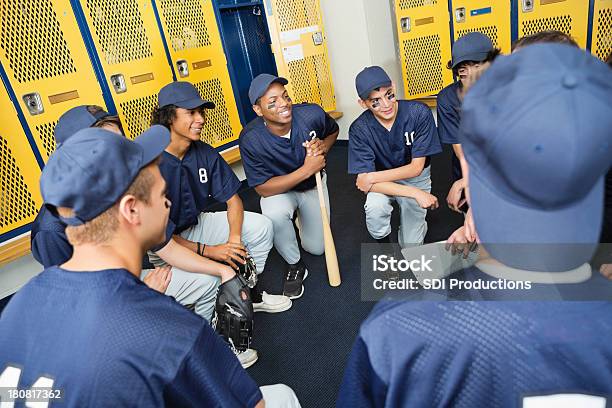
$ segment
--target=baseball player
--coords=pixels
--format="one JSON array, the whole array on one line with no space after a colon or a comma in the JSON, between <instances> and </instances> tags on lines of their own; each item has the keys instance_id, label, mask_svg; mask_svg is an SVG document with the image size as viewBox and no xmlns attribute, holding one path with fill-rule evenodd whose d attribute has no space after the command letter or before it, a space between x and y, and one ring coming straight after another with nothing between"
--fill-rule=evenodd
<instances>
[{"instance_id":1,"label":"baseball player","mask_svg":"<svg viewBox=\"0 0 612 408\"><path fill-rule=\"evenodd\" d=\"M461 102L460 95L472 72L481 66L493 61L500 51L494 48L492 43L487 35L477 32L473 32L460 37L452 46L452 60L448 62L448 67L459 80L446 87L439 92L437 98L437 122L439 135L441 143L453 145L452 174L453 184L446 198L448 206L454 211L463 212L468 211L465 205L466 199L465 195L466 179L462 177L461 162L463 155L459 138L459 127L461 111Z\"/></svg>"},{"instance_id":2,"label":"baseball player","mask_svg":"<svg viewBox=\"0 0 612 408\"><path fill-rule=\"evenodd\" d=\"M169 131L160 126L153 126L134 142L102 129L87 128L70 137L50 158L41 175L41 191L46 205L50 206L68 226L65 231L73 250L71 258L62 265L49 267L25 285L11 300L4 310L0 324L0 378L3 402L12 405L9 390L27 391L35 387L44 387L49 392L26 397L30 402L48 403L60 398L62 406L79 407L96 405L131 406L233 406L264 407L264 398L281 406L300 407L291 389L282 385L260 390L221 339L203 320L171 299L147 288L139 279L144 250L163 241L170 207L165 194L165 184L157 164L158 158L170 141Z\"/></svg>"},{"instance_id":3,"label":"baseball player","mask_svg":"<svg viewBox=\"0 0 612 408\"><path fill-rule=\"evenodd\" d=\"M217 286L210 283L218 276L223 284L229 281L237 275L232 268L199 255L178 244L172 237L172 230L168 229L165 242L156 246L158 255L167 263L176 267L174 272L166 266L160 266L152 270L142 270L141 279L149 286L176 299L180 303L191 308L206 320L211 321L217 295ZM72 246L68 241L65 231L66 225L44 205L32 225L31 244L33 257L46 268L66 262L72 254ZM109 115L97 106L78 106L68 111L60 117L54 133L58 149L77 131L90 127L101 127L117 134L121 134L121 124L118 117ZM254 349L234 349L245 369L255 363L259 357Z\"/></svg>"},{"instance_id":4,"label":"baseball player","mask_svg":"<svg viewBox=\"0 0 612 408\"><path fill-rule=\"evenodd\" d=\"M225 262L235 268L244 263L248 253L254 260L258 274L263 272L268 254L273 244L273 229L270 221L264 215L244 211L242 202L238 194L241 184L230 167L214 148L200 140L206 109L214 109L214 103L202 99L194 86L187 82L172 82L161 89L158 96L159 106L153 115L153 123L162 125L170 130L171 142L162 155L160 169L168 187L168 197L174 204L169 216L174 228L174 237L180 244L201 255L219 262ZM290 299L282 295L273 295L253 289L252 294L254 311L276 313L288 310L292 304ZM227 211L213 212L205 211L215 202L227 203ZM159 265L164 263L154 254L150 254L151 263ZM219 283L218 279L210 276L210 287L216 287Z\"/></svg>"},{"instance_id":5,"label":"baseball player","mask_svg":"<svg viewBox=\"0 0 612 408\"><path fill-rule=\"evenodd\" d=\"M309 275L306 266L302 261L292 219L297 210L301 242L305 251L320 256L324 251L323 230L315 174L323 170L322 184L326 205L329 213L329 200L324 170L326 154L336 141L339 129L335 121L317 105L307 103L294 105L285 88L288 81L284 78L261 73L251 83L248 94L254 110L258 116L243 129L240 136L240 147L243 163L249 186L254 187L261 197L260 201L262 213L272 221L274 232L274 246L289 266L284 282L283 294L292 299L300 298L304 293L303 280Z\"/></svg>"},{"instance_id":6,"label":"baseball player","mask_svg":"<svg viewBox=\"0 0 612 408\"><path fill-rule=\"evenodd\" d=\"M389 242L391 230L392 199L399 204L401 214L398 241L401 247L422 244L427 231L426 210L438 208L437 198L431 194L430 156L441 152L440 146L433 117L429 108L421 103L396 99L395 87L388 75L381 67L372 66L364 69L356 77L356 85L360 106L366 110L351 124L349 131L349 146L348 173L357 175L357 188L366 194L365 213L367 229L371 236L379 242Z\"/></svg>"},{"instance_id":7,"label":"baseball player","mask_svg":"<svg viewBox=\"0 0 612 408\"><path fill-rule=\"evenodd\" d=\"M475 292L487 299L524 300L508 302L382 302L362 326L348 363L337 406L450 406L459 407L526 406L608 406L612 392L612 369L604 357L612 354L610 315L612 311L612 285L584 263L592 256L602 224L604 175L612 162L609 130L612 126L612 101L605 96L612 94L612 72L602 63L581 50L564 45L538 44L506 57L500 57L468 93L463 104L462 143L469 170L470 206L486 256L471 271L471 282L495 282L500 285L530 282L531 290L517 292L496 290ZM590 301L527 301L520 297L534 298L545 293ZM577 122L589 137L582 143L575 143ZM516 256L516 243L523 256ZM568 243L578 244L569 251ZM589 300L606 299L603 303Z\"/></svg>"}]
</instances>

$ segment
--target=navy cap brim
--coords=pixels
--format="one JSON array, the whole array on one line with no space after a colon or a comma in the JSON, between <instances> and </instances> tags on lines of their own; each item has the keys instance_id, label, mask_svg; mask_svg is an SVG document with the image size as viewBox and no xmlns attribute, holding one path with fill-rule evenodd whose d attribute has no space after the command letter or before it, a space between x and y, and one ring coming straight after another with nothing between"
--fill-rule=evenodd
<instances>
[{"instance_id":1,"label":"navy cap brim","mask_svg":"<svg viewBox=\"0 0 612 408\"><path fill-rule=\"evenodd\" d=\"M175 106L185 109L195 109L201 107L208 109L214 109L215 105L213 102L204 100L200 98L196 98L182 101L175 103Z\"/></svg>"},{"instance_id":2,"label":"navy cap brim","mask_svg":"<svg viewBox=\"0 0 612 408\"><path fill-rule=\"evenodd\" d=\"M170 132L164 126L158 125L154 125L148 129L136 138L135 138L134 142L143 148L143 159L142 168L154 161L166 148L170 142Z\"/></svg>"},{"instance_id":3,"label":"navy cap brim","mask_svg":"<svg viewBox=\"0 0 612 408\"><path fill-rule=\"evenodd\" d=\"M452 68L454 68L458 65L463 62L469 61L473 61L478 62L483 61L487 58L488 52L480 52L476 53L472 53L464 55L458 57L454 60L452 62Z\"/></svg>"},{"instance_id":4,"label":"navy cap brim","mask_svg":"<svg viewBox=\"0 0 612 408\"><path fill-rule=\"evenodd\" d=\"M469 179L471 206L478 235L485 248L494 259L510 267L533 271L566 271L575 269L591 259L596 249L602 224L604 180L603 176L585 197L568 207L557 209L537 210L502 199L477 175L470 172Z\"/></svg>"},{"instance_id":5,"label":"navy cap brim","mask_svg":"<svg viewBox=\"0 0 612 408\"><path fill-rule=\"evenodd\" d=\"M367 100L369 96L372 91L378 88L390 86L392 85L392 81L388 80L384 80L379 82L372 85L365 91L361 94L358 96L363 100Z\"/></svg>"}]
</instances>

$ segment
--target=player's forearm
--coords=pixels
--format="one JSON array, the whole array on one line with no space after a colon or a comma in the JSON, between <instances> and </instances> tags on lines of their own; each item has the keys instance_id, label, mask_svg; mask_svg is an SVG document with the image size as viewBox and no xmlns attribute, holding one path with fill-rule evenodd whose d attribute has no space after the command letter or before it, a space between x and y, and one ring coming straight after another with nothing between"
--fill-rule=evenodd
<instances>
[{"instance_id":1,"label":"player's forearm","mask_svg":"<svg viewBox=\"0 0 612 408\"><path fill-rule=\"evenodd\" d=\"M339 134L339 131L329 135L322 140L323 145L324 143L325 151L329 152L331 148L334 144L336 141Z\"/></svg>"},{"instance_id":2,"label":"player's forearm","mask_svg":"<svg viewBox=\"0 0 612 408\"><path fill-rule=\"evenodd\" d=\"M241 242L241 232L243 223L244 215L244 210L242 201L238 195L239 194L234 194L227 202L227 216L229 227L229 237L228 241L233 242Z\"/></svg>"},{"instance_id":3,"label":"player's forearm","mask_svg":"<svg viewBox=\"0 0 612 408\"><path fill-rule=\"evenodd\" d=\"M400 196L412 198L416 198L417 195L423 191L413 186L405 185L393 182L383 182L381 183L377 183L373 185L370 191L392 196Z\"/></svg>"},{"instance_id":4,"label":"player's forearm","mask_svg":"<svg viewBox=\"0 0 612 408\"><path fill-rule=\"evenodd\" d=\"M172 238L165 247L157 251L157 255L168 264L185 271L193 273L197 273L211 275L221 277L225 274L232 272L231 267L219 263L207 258L198 255L184 246L179 244Z\"/></svg>"},{"instance_id":5,"label":"player's forearm","mask_svg":"<svg viewBox=\"0 0 612 408\"><path fill-rule=\"evenodd\" d=\"M254 188L261 197L267 197L287 192L297 185L311 176L302 166L296 170L286 175L273 177L264 183Z\"/></svg>"},{"instance_id":6,"label":"player's forearm","mask_svg":"<svg viewBox=\"0 0 612 408\"><path fill-rule=\"evenodd\" d=\"M454 152L456 156L460 161L464 160L464 157L462 148L461 144L453 144L452 147Z\"/></svg>"},{"instance_id":7,"label":"player's forearm","mask_svg":"<svg viewBox=\"0 0 612 408\"><path fill-rule=\"evenodd\" d=\"M186 248L195 253L197 253L197 243L188 240L184 238L179 235L173 235L172 241L173 240L178 244Z\"/></svg>"},{"instance_id":8,"label":"player's forearm","mask_svg":"<svg viewBox=\"0 0 612 408\"><path fill-rule=\"evenodd\" d=\"M414 158L410 164L406 165L393 169L385 170L372 173L373 183L392 182L400 180L407 179L419 176L423 171L425 162L425 158Z\"/></svg>"}]
</instances>

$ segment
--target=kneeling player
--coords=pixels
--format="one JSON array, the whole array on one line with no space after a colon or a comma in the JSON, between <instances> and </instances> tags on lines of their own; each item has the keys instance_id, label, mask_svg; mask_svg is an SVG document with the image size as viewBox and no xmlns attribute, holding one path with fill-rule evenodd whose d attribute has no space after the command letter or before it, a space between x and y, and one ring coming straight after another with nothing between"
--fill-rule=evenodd
<instances>
[{"instance_id":1,"label":"kneeling player","mask_svg":"<svg viewBox=\"0 0 612 408\"><path fill-rule=\"evenodd\" d=\"M391 80L383 69L377 66L372 66L361 71L356 78L356 86L360 105L366 110L352 124L349 131L349 160L348 169L350 174L357 174L357 187L367 195L365 206L366 223L368 231L373 238L381 242L389 242L391 227L392 200L396 201L400 208L400 227L398 235L398 243L403 247L422 244L427 231L426 210L438 208L437 198L431 194L430 156L439 153L441 149L432 113L428 107L422 103L396 99L395 88Z\"/></svg>"},{"instance_id":2,"label":"kneeling player","mask_svg":"<svg viewBox=\"0 0 612 408\"><path fill-rule=\"evenodd\" d=\"M262 213L272 221L274 228L274 246L288 264L283 293L291 299L301 298L304 289L302 284L308 273L306 266L302 261L293 223L294 213L298 213L300 236L303 248L309 253L320 255L324 253L323 232L315 175L325 168L325 156L334 143L338 135L338 124L318 106L313 104L299 104L294 106L284 86L288 83L286 79L266 74L262 74L253 79L249 91L249 98L258 117L249 123L242 131L240 137L240 146L243 163L249 186L254 187L260 196ZM329 203L325 175L322 176L323 187L328 213Z\"/></svg>"}]
</instances>

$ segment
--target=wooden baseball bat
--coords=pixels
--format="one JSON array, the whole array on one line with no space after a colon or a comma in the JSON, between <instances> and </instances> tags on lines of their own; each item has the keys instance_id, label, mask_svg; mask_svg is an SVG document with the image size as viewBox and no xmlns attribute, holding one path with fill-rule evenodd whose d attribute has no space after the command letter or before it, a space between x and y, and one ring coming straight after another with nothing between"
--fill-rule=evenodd
<instances>
[{"instance_id":1,"label":"wooden baseball bat","mask_svg":"<svg viewBox=\"0 0 612 408\"><path fill-rule=\"evenodd\" d=\"M322 181L320 171L315 174L318 194L322 221L326 263L329 283L331 287L336 287L341 284L341 280L337 256L334 242L331 230L324 198L322 185Z\"/></svg>"}]
</instances>

